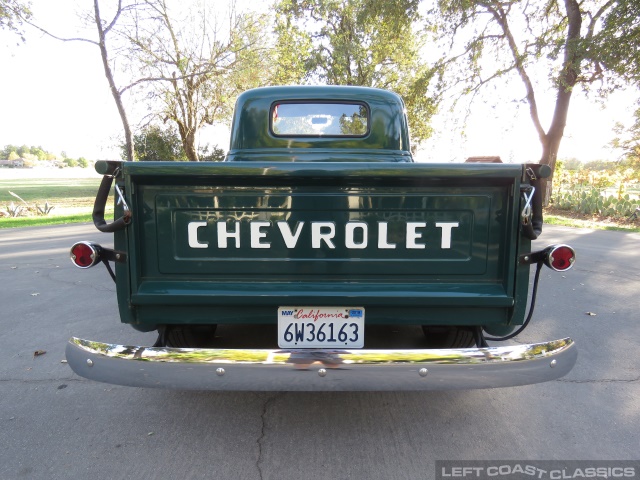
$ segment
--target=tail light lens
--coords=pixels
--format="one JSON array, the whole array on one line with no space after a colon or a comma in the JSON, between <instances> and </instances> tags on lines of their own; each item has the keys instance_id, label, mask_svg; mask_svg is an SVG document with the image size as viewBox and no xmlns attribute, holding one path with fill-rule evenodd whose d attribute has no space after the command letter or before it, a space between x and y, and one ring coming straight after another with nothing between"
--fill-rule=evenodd
<instances>
[{"instance_id":1,"label":"tail light lens","mask_svg":"<svg viewBox=\"0 0 640 480\"><path fill-rule=\"evenodd\" d=\"M71 247L70 256L72 263L79 268L88 268L93 266L100 261L100 255L101 247L97 244L90 242L83 241L75 244Z\"/></svg>"},{"instance_id":2,"label":"tail light lens","mask_svg":"<svg viewBox=\"0 0 640 480\"><path fill-rule=\"evenodd\" d=\"M575 261L575 251L569 245L554 245L548 248L545 258L545 264L553 270L562 272L570 269L573 265Z\"/></svg>"}]
</instances>

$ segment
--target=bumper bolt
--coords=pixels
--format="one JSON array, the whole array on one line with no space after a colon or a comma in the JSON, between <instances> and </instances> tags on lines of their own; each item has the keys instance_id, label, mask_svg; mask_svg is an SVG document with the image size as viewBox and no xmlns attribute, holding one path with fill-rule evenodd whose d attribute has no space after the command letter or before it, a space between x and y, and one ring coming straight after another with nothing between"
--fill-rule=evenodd
<instances>
[{"instance_id":1,"label":"bumper bolt","mask_svg":"<svg viewBox=\"0 0 640 480\"><path fill-rule=\"evenodd\" d=\"M223 376L225 373L225 372L224 368L217 368L216 370L216 374L219 376Z\"/></svg>"},{"instance_id":2,"label":"bumper bolt","mask_svg":"<svg viewBox=\"0 0 640 480\"><path fill-rule=\"evenodd\" d=\"M426 377L428 374L428 369L426 368L421 368L419 371L419 375L422 377Z\"/></svg>"},{"instance_id":3,"label":"bumper bolt","mask_svg":"<svg viewBox=\"0 0 640 480\"><path fill-rule=\"evenodd\" d=\"M93 361L91 359L87 359L86 362L89 367L92 367L93 365Z\"/></svg>"},{"instance_id":4,"label":"bumper bolt","mask_svg":"<svg viewBox=\"0 0 640 480\"><path fill-rule=\"evenodd\" d=\"M327 373L326 369L322 368L318 370L318 375L321 377L325 377Z\"/></svg>"},{"instance_id":5,"label":"bumper bolt","mask_svg":"<svg viewBox=\"0 0 640 480\"><path fill-rule=\"evenodd\" d=\"M550 362L550 367L553 368L557 365L557 359L556 361L555 359Z\"/></svg>"}]
</instances>

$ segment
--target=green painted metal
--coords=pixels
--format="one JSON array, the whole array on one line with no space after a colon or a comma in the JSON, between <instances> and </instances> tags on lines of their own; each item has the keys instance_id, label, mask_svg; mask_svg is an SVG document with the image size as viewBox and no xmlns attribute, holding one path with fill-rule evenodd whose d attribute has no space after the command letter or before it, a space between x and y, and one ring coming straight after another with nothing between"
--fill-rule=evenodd
<instances>
[{"instance_id":1,"label":"green painted metal","mask_svg":"<svg viewBox=\"0 0 640 480\"><path fill-rule=\"evenodd\" d=\"M404 108L399 97L388 92L357 87L281 87L249 91L238 98L228 162L123 162L118 179L133 213L133 223L115 235L115 248L127 251L127 263L117 265L117 292L122 321L146 332L161 324L234 323L276 323L277 307L287 305L312 306L353 305L365 307L367 323L454 325L482 325L505 330L522 323L527 300L529 267L516 264L517 257L531 246L520 234L520 187L525 177L522 164L418 164L411 161ZM370 133L361 138L281 138L270 134L269 119L274 103L297 99L366 102L370 112ZM239 231L226 242L224 233ZM321 236L332 232L328 242Z\"/></svg>"},{"instance_id":2,"label":"green painted metal","mask_svg":"<svg viewBox=\"0 0 640 480\"><path fill-rule=\"evenodd\" d=\"M250 90L240 95L237 100L232 123L231 140L228 160L235 161L261 159L260 155L265 154L275 161L315 161L306 154L317 149L330 150L329 155L341 154L356 157L362 157L356 150L361 149L376 151L377 155L390 153L394 155L386 161L411 161L408 132L403 100L398 95L388 91L364 87L344 86L289 86L261 88ZM307 138L293 137L289 138L273 135L270 126L272 108L278 104L291 101L308 102L360 102L367 105L370 112L370 132L365 138ZM279 155L273 149L283 149L287 151L287 155Z\"/></svg>"},{"instance_id":3,"label":"green painted metal","mask_svg":"<svg viewBox=\"0 0 640 480\"><path fill-rule=\"evenodd\" d=\"M121 269L129 274L130 290L121 305L124 320L139 324L151 323L264 322L268 317L275 321L277 306L355 304L366 307L368 323L400 322L501 325L520 322L522 299L526 300L526 290L517 292L516 283L523 284L529 268L516 269L515 260L519 252L518 219L519 209L512 199L521 186L522 166L484 165L465 169L458 165L422 165L409 163L363 167L363 163L339 163L299 164L297 169L288 164L223 163L201 164L138 163L124 165L125 185L134 214L132 226L116 236L127 244L129 265ZM332 249L325 243L313 249L311 223L330 222L336 226ZM232 238L225 249L218 245L218 222L228 231L239 230L239 242ZM357 223L361 234L353 239L363 248L351 249L346 246L346 224ZM421 236L415 241L425 248L407 248L407 223L426 224L415 229ZM277 224L284 223L291 233L301 228L295 248L288 248ZM260 248L251 248L251 224L262 221ZM199 223L197 240L204 248L190 248L188 229L193 222ZM455 222L449 246L443 248L443 229L436 224ZM380 223L386 225L385 243L396 245L394 249L379 249ZM180 307L181 315L168 307Z\"/></svg>"}]
</instances>

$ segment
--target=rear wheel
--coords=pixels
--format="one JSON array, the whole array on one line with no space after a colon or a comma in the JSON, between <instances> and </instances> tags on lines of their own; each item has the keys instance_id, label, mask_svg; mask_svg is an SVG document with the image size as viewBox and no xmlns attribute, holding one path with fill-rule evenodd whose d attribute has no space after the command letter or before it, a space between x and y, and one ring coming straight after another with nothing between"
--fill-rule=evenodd
<instances>
[{"instance_id":1,"label":"rear wheel","mask_svg":"<svg viewBox=\"0 0 640 480\"><path fill-rule=\"evenodd\" d=\"M425 335L426 343L428 348L468 348L476 346L476 341L473 327L458 327L436 326L423 325L422 328Z\"/></svg>"},{"instance_id":2,"label":"rear wheel","mask_svg":"<svg viewBox=\"0 0 640 480\"><path fill-rule=\"evenodd\" d=\"M164 346L178 348L204 348L213 346L217 325L176 326L170 325L163 327L165 331L159 331L159 343L164 336Z\"/></svg>"}]
</instances>

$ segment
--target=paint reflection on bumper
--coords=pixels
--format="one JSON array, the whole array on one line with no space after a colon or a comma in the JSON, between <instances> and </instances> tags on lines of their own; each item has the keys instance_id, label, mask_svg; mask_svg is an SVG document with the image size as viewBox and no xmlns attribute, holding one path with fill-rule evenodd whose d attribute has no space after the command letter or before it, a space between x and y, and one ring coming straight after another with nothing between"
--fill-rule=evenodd
<instances>
[{"instance_id":1,"label":"paint reflection on bumper","mask_svg":"<svg viewBox=\"0 0 640 480\"><path fill-rule=\"evenodd\" d=\"M244 391L383 391L497 388L546 382L566 375L576 363L577 349L572 339L568 338L535 344L480 348L412 350L311 350L183 349L117 345L71 338L66 347L67 361L75 373L86 378L107 383L129 386L199 390Z\"/></svg>"}]
</instances>

